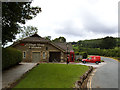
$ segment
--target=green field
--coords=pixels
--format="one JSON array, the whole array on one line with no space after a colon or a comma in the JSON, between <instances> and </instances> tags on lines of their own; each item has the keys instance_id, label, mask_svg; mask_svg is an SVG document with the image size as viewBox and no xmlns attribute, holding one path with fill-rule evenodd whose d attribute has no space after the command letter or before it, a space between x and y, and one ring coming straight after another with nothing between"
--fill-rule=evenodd
<instances>
[{"instance_id":1,"label":"green field","mask_svg":"<svg viewBox=\"0 0 120 90\"><path fill-rule=\"evenodd\" d=\"M41 64L39 65L26 74L24 79L21 80L20 83L19 83L14 87L17 88L69 88L73 87L76 80L79 80L79 77L83 75L89 68L89 67L82 65L78 65L68 64L70 65L64 64Z\"/></svg>"}]
</instances>

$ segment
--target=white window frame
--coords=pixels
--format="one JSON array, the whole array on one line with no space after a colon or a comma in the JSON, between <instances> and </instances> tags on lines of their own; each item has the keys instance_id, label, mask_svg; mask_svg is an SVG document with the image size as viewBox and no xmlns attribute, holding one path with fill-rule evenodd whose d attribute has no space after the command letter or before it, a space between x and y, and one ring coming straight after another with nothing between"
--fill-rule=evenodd
<instances>
[{"instance_id":1,"label":"white window frame","mask_svg":"<svg viewBox=\"0 0 120 90\"><path fill-rule=\"evenodd\" d=\"M26 51L23 51L23 58L26 58Z\"/></svg>"},{"instance_id":2,"label":"white window frame","mask_svg":"<svg viewBox=\"0 0 120 90\"><path fill-rule=\"evenodd\" d=\"M46 59L46 52L43 52L43 59Z\"/></svg>"}]
</instances>

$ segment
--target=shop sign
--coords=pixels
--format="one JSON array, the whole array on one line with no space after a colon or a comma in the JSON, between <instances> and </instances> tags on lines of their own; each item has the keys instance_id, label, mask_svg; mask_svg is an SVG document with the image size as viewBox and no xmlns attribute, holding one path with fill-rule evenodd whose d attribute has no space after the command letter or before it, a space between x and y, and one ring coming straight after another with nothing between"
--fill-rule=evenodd
<instances>
[{"instance_id":1,"label":"shop sign","mask_svg":"<svg viewBox=\"0 0 120 90\"><path fill-rule=\"evenodd\" d=\"M40 48L46 46L43 44L27 44L24 46L28 46L30 48Z\"/></svg>"}]
</instances>

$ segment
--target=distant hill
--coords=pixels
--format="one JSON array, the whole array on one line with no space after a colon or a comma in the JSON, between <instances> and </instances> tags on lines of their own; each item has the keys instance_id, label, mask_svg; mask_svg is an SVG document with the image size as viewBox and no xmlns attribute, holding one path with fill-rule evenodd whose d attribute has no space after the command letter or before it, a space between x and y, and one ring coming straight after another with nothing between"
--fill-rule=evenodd
<instances>
[{"instance_id":1,"label":"distant hill","mask_svg":"<svg viewBox=\"0 0 120 90\"><path fill-rule=\"evenodd\" d=\"M88 48L99 48L102 40L104 39L102 38L100 38L98 39L85 40L80 40L77 42L71 42L73 46L74 45L75 45ZM116 47L120 47L120 38L115 38L114 36L114 38L116 41Z\"/></svg>"}]
</instances>

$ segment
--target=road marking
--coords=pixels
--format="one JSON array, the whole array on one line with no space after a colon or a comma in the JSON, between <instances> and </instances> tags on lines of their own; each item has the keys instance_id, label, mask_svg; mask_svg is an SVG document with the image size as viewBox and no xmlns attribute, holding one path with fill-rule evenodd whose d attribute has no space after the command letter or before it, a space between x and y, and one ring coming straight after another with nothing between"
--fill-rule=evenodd
<instances>
[{"instance_id":1,"label":"road marking","mask_svg":"<svg viewBox=\"0 0 120 90\"><path fill-rule=\"evenodd\" d=\"M104 63L100 63L102 64L98 66L97 67L93 66L95 68L91 74L90 75L87 85L88 90L92 90L92 79L95 74L97 70L97 68L98 68L106 64L105 61Z\"/></svg>"},{"instance_id":2,"label":"road marking","mask_svg":"<svg viewBox=\"0 0 120 90\"><path fill-rule=\"evenodd\" d=\"M92 90L91 83L92 79L95 74L95 73L97 70L98 69L94 69L92 73L90 75L87 85L88 90Z\"/></svg>"}]
</instances>

